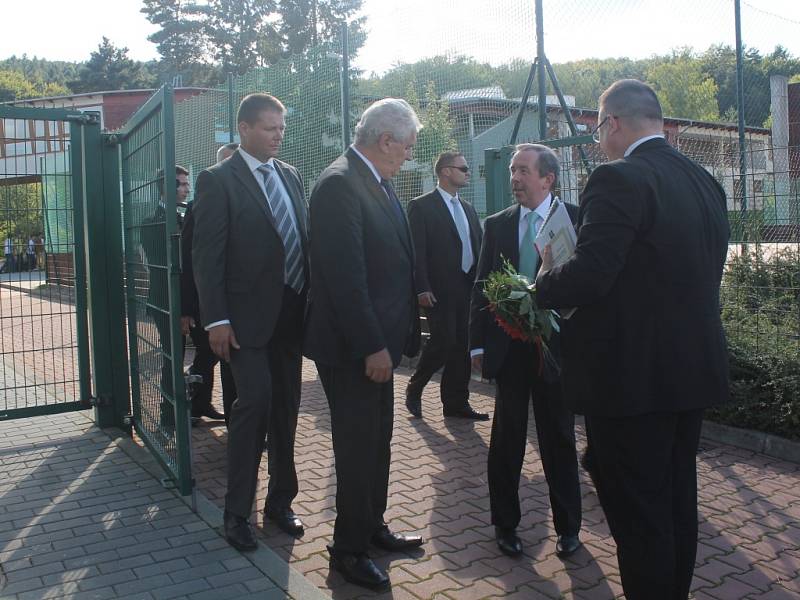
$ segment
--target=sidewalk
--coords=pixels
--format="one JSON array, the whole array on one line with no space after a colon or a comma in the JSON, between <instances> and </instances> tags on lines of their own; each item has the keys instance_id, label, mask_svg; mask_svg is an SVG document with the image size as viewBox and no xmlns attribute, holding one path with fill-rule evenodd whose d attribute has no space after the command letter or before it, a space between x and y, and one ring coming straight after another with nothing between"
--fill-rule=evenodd
<instances>
[{"instance_id":1,"label":"sidewalk","mask_svg":"<svg viewBox=\"0 0 800 600\"><path fill-rule=\"evenodd\" d=\"M109 598L222 600L226 598L272 600L287 598L318 600L327 597L267 548L245 555L230 547L220 535L222 512L203 498L198 499L198 514L192 512L186 501L162 485L163 472L146 451L124 436L112 439L109 432L94 428L88 411L0 422L0 599L19 600L47 598L102 599Z\"/></svg>"},{"instance_id":2,"label":"sidewalk","mask_svg":"<svg viewBox=\"0 0 800 600\"><path fill-rule=\"evenodd\" d=\"M546 484L538 455L534 422L530 419L527 451L520 488L523 516L519 530L526 552L520 560L506 557L498 551L489 520L486 464L491 423L442 418L437 384L428 385L423 400L423 420L410 418L401 400L410 372L400 368L395 375L395 421L387 521L394 530L420 532L427 540L421 551L410 555L374 552L377 564L387 569L392 582L392 591L376 595L346 583L338 574L330 574L325 545L331 541L334 518L335 486L328 407L313 364L306 360L295 456L301 490L293 506L306 525L305 536L295 541L258 515L266 495L266 465L262 462L260 487L254 513L269 547L337 600L360 598L463 600L492 598L609 600L622 595L613 542L590 480L582 471L584 549L565 562L557 558ZM698 457L700 537L693 589L695 600L800 599L800 465L703 439ZM194 431L195 477L202 492L220 506L224 492L226 428L206 422ZM473 382L471 403L477 410L493 412L493 387ZM577 426L580 450L585 444L582 425Z\"/></svg>"}]
</instances>

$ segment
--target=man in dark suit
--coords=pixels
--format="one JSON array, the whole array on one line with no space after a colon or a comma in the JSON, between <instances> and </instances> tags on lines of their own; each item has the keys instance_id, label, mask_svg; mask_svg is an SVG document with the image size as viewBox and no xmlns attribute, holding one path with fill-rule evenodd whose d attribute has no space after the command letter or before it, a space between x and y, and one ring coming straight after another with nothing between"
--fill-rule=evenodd
<instances>
[{"instance_id":1,"label":"man in dark suit","mask_svg":"<svg viewBox=\"0 0 800 600\"><path fill-rule=\"evenodd\" d=\"M601 147L612 161L593 171L581 198L576 254L559 268L551 268L547 250L537 282L537 299L546 306L577 306L577 313L563 324L563 376L566 398L576 412L585 414L597 492L615 538L623 588L629 600L687 599L690 589L697 543L696 459L703 408L728 400L728 355L719 312L719 290L729 234L724 190L706 170L668 145L664 139L661 107L653 90L637 80L618 81L600 96L597 133Z\"/></svg>"},{"instance_id":2,"label":"man in dark suit","mask_svg":"<svg viewBox=\"0 0 800 600\"><path fill-rule=\"evenodd\" d=\"M148 274L148 287L146 313L152 320L156 327L161 354L160 390L161 394L160 415L160 423L168 431L173 431L175 422L174 393L172 370L173 349L170 313L170 303L168 285L169 276L167 260L168 241L167 236L167 208L164 197L164 185L170 185L172 180L164 175L162 168L158 174L159 200L153 212L143 219L141 225L141 242ZM189 172L184 166L175 165L176 207L184 204L190 191ZM181 214L176 212L177 227L180 231L182 224Z\"/></svg>"},{"instance_id":3,"label":"man in dark suit","mask_svg":"<svg viewBox=\"0 0 800 600\"><path fill-rule=\"evenodd\" d=\"M475 276L475 267L479 253L482 231L477 214L472 205L459 197L458 190L468 185L470 171L464 156L459 152L445 152L438 157L434 167L437 178L437 189L411 200L408 207L408 217L416 254L416 280L418 300L426 315L430 334L406 390L406 407L413 416L421 418L421 396L423 389L435 372L444 367L441 379L440 392L444 416L488 420L488 414L474 411L469 404L470 365L468 332L470 295Z\"/></svg>"},{"instance_id":4,"label":"man in dark suit","mask_svg":"<svg viewBox=\"0 0 800 600\"><path fill-rule=\"evenodd\" d=\"M489 451L488 476L492 522L500 550L511 557L522 554L522 544L516 532L521 516L518 490L527 437L528 405L532 402L541 459L550 494L550 501L557 538L556 553L563 558L571 555L580 547L581 503L575 442L573 413L563 405L559 377L540 375L539 356L532 343L513 340L496 324L481 285L491 272L501 270L506 259L521 273L533 279L538 268L539 259L534 244L535 236L551 205L551 192L557 181L559 169L557 156L547 147L536 144L519 144L513 156L510 167L512 191L517 204L487 218L471 307L470 344L474 367L486 378L496 380L496 403ZM554 334L548 345L557 354L558 337ZM573 219L578 211L570 205L566 205Z\"/></svg>"},{"instance_id":5,"label":"man in dark suit","mask_svg":"<svg viewBox=\"0 0 800 600\"><path fill-rule=\"evenodd\" d=\"M188 373L201 376L202 381L196 384L192 399L192 411L193 423L202 416L212 420L228 419L230 408L236 396L235 383L228 363L219 359L211 349L208 339L208 332L201 326L199 300L195 283L192 259L192 247L194 227L193 210L190 202L184 215L181 233L181 254L182 258L181 287L181 326L183 335L191 337L195 347L195 354ZM214 379L214 367L220 363L220 376L222 387L224 414L219 413L212 405L212 398ZM239 144L235 144L233 149L228 149L229 145L221 146L217 153L217 163L232 155Z\"/></svg>"},{"instance_id":6,"label":"man in dark suit","mask_svg":"<svg viewBox=\"0 0 800 600\"><path fill-rule=\"evenodd\" d=\"M420 339L417 298L414 282L414 251L407 220L389 179L398 173L403 163L410 159L420 124L415 112L405 101L391 98L373 103L364 113L355 131L355 144L323 171L314 188L310 202L312 235L311 250L312 287L305 341L305 354L315 361L329 404L337 481L336 518L333 545L329 547L331 568L339 571L348 581L377 590L389 586L388 576L374 564L367 553L369 543L393 552L421 546L423 538L392 533L383 519L387 501L393 414L393 369L399 365L402 353L412 357L418 351Z\"/></svg>"},{"instance_id":7,"label":"man in dark suit","mask_svg":"<svg viewBox=\"0 0 800 600\"><path fill-rule=\"evenodd\" d=\"M260 457L268 430L269 483L265 515L290 534L301 535L303 526L290 507L297 492L297 479L294 461L294 443L300 398L302 328L308 278L307 255L307 210L301 178L294 167L276 159L285 131L285 107L269 94L251 94L241 102L237 117L241 146L230 158L202 172L198 178L194 213L193 263L203 325L209 333L210 347L221 359L230 362L238 395L229 417L228 456L228 484L225 502L225 536L238 549L253 550L257 545L249 520L256 489Z\"/></svg>"}]
</instances>

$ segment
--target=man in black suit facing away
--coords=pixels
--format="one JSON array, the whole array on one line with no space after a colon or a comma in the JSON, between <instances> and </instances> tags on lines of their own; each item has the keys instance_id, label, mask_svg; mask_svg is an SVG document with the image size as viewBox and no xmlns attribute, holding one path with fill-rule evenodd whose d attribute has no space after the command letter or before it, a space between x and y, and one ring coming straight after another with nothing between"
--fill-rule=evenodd
<instances>
[{"instance_id":1,"label":"man in black suit facing away","mask_svg":"<svg viewBox=\"0 0 800 600\"><path fill-rule=\"evenodd\" d=\"M519 144L513 154L510 169L512 190L517 204L487 218L471 307L470 340L473 367L487 378L496 381L496 403L489 450L488 476L492 522L500 550L511 557L522 554L522 544L516 532L521 516L518 488L526 443L529 402L533 407L540 455L550 494L550 501L557 538L556 549L560 558L569 557L580 547L581 503L575 441L573 413L563 405L559 377L539 375L539 357L532 343L513 340L497 325L489 311L482 284L491 272L503 269L505 259L532 281L538 268L539 258L534 243L535 236L551 205L551 191L557 182L559 168L557 156L547 147L536 144ZM549 343L554 354L558 354L558 336L554 334ZM578 209L566 204L571 217L575 218Z\"/></svg>"},{"instance_id":2,"label":"man in black suit facing away","mask_svg":"<svg viewBox=\"0 0 800 600\"><path fill-rule=\"evenodd\" d=\"M173 180L176 187L176 207L183 205L190 192L189 171L183 166L175 165L175 180L166 176L161 168L158 174L159 200L154 212L141 221L141 241L148 272L148 290L146 312L155 324L161 350L161 363L160 386L161 391L160 424L170 433L174 428L175 420L172 369L173 349L170 315L170 303L168 285L169 275L167 267L167 208L164 197L164 185L169 185ZM176 213L177 226L180 231L182 225L181 213ZM179 362L183 359L176 357Z\"/></svg>"},{"instance_id":3,"label":"man in black suit facing away","mask_svg":"<svg viewBox=\"0 0 800 600\"><path fill-rule=\"evenodd\" d=\"M256 549L257 543L249 521L258 477L258 470L265 437L269 429L268 443L269 483L265 516L292 535L302 534L303 526L290 507L298 489L294 458L294 442L300 398L302 329L307 285L307 210L301 178L294 167L276 159L285 131L285 107L269 94L251 94L241 101L237 117L241 146L230 158L200 173L194 209L193 263L203 325L209 333L210 348L222 359L230 362L238 395L229 417L227 493L225 499L225 537L233 546L245 550Z\"/></svg>"},{"instance_id":4,"label":"man in black suit facing away","mask_svg":"<svg viewBox=\"0 0 800 600\"><path fill-rule=\"evenodd\" d=\"M705 169L666 144L661 109L653 89L637 80L619 80L600 96L596 136L611 161L593 170L581 197L576 255L560 267L551 268L547 250L537 282L537 299L546 306L577 306L577 313L563 324L563 377L566 398L576 412L585 414L598 494L615 541L624 593L629 600L686 599L689 593L696 554L697 530L696 457L704 408L728 400L728 352L719 312L719 290L729 236L725 192Z\"/></svg>"},{"instance_id":5,"label":"man in black suit facing away","mask_svg":"<svg viewBox=\"0 0 800 600\"><path fill-rule=\"evenodd\" d=\"M406 389L406 407L414 417L421 417L421 393L435 372L444 367L441 379L440 392L444 416L483 420L488 420L488 414L474 411L469 404L470 365L468 332L470 295L475 276L475 267L479 253L482 232L479 219L473 206L459 197L458 190L468 185L470 169L462 153L453 151L441 154L437 159L434 169L437 176L437 188L414 199L408 205L408 217L416 254L416 279L418 300L426 315L430 335L422 350L419 361Z\"/></svg>"},{"instance_id":6,"label":"man in black suit facing away","mask_svg":"<svg viewBox=\"0 0 800 600\"><path fill-rule=\"evenodd\" d=\"M199 300L194 278L192 259L193 235L194 230L193 203L190 203L185 211L181 233L181 243L182 269L180 278L181 288L181 326L183 335L191 337L195 347L195 354L188 373L202 377L202 381L197 384L192 399L192 411L193 423L202 416L212 420L228 419L230 408L236 396L235 383L228 363L219 359L211 349L208 339L208 332L201 326ZM220 362L220 375L222 390L224 414L220 414L212 405L212 396L214 380L214 366ZM234 149L228 149L229 145L221 146L217 152L217 163L231 156L239 144L234 144Z\"/></svg>"},{"instance_id":7,"label":"man in black suit facing away","mask_svg":"<svg viewBox=\"0 0 800 600\"><path fill-rule=\"evenodd\" d=\"M355 131L355 144L321 173L310 198L312 287L305 341L305 354L315 361L329 404L337 481L336 512L333 545L329 547L331 568L339 571L348 581L377 590L389 586L388 576L374 564L367 553L369 543L392 552L421 546L423 538L392 533L383 519L387 501L393 419L393 371L403 355L414 356L419 349L420 336L417 299L414 281L414 256L412 240L405 214L389 179L398 173L405 160L410 160L420 124L412 108L403 100L389 98L376 102L366 109Z\"/></svg>"}]
</instances>

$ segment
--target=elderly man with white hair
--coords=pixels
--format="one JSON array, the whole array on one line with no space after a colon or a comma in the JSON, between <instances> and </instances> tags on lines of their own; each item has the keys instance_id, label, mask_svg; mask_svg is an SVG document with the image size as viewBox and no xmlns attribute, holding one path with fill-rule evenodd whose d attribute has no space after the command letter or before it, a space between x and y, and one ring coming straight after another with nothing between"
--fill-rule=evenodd
<instances>
[{"instance_id":1,"label":"elderly man with white hair","mask_svg":"<svg viewBox=\"0 0 800 600\"><path fill-rule=\"evenodd\" d=\"M403 551L422 545L422 537L392 533L383 519L387 501L393 416L393 369L397 367L403 354L414 356L419 349L420 337L412 240L405 214L390 180L410 157L421 125L413 109L403 100L389 98L373 103L364 113L355 131L355 143L320 175L310 198L311 231L311 289L303 353L315 361L329 403L337 479L336 520L329 564L349 581L375 590L389 587L389 577L374 564L367 553L370 544L389 551Z\"/></svg>"}]
</instances>

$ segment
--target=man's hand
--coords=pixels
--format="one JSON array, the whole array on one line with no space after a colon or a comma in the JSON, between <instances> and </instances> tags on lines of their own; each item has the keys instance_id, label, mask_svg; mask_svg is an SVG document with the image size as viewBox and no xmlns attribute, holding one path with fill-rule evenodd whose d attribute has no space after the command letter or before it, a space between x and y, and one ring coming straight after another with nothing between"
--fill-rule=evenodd
<instances>
[{"instance_id":1,"label":"man's hand","mask_svg":"<svg viewBox=\"0 0 800 600\"><path fill-rule=\"evenodd\" d=\"M237 350L240 348L232 328L229 324L223 324L212 327L209 331L209 344L214 354L226 362L230 362L230 353L231 347Z\"/></svg>"},{"instance_id":2,"label":"man's hand","mask_svg":"<svg viewBox=\"0 0 800 600\"><path fill-rule=\"evenodd\" d=\"M551 244L547 243L544 248L541 257L542 259L540 268L538 273L543 273L551 270L553 266L553 262Z\"/></svg>"},{"instance_id":3,"label":"man's hand","mask_svg":"<svg viewBox=\"0 0 800 600\"><path fill-rule=\"evenodd\" d=\"M478 374L482 374L483 366L483 354L477 354L471 358L472 371Z\"/></svg>"},{"instance_id":4,"label":"man's hand","mask_svg":"<svg viewBox=\"0 0 800 600\"><path fill-rule=\"evenodd\" d=\"M190 330L195 326L195 322L192 316L181 316L181 330L183 335L190 335Z\"/></svg>"},{"instance_id":5,"label":"man's hand","mask_svg":"<svg viewBox=\"0 0 800 600\"><path fill-rule=\"evenodd\" d=\"M432 292L424 292L418 295L418 302L420 306L427 308L432 308L437 301Z\"/></svg>"},{"instance_id":6,"label":"man's hand","mask_svg":"<svg viewBox=\"0 0 800 600\"><path fill-rule=\"evenodd\" d=\"M371 380L377 383L383 383L388 382L391 378L393 369L391 357L387 349L385 348L375 353L367 356L365 360L365 375Z\"/></svg>"}]
</instances>

